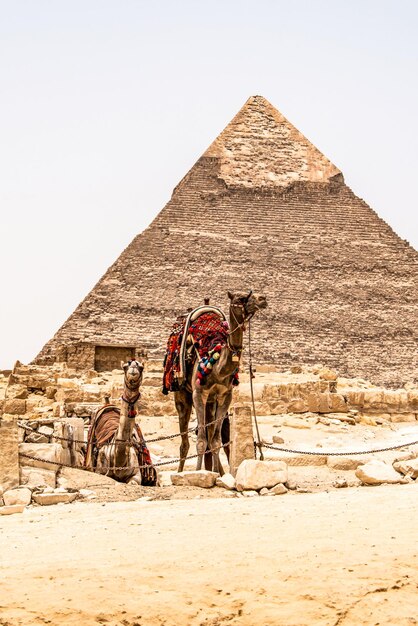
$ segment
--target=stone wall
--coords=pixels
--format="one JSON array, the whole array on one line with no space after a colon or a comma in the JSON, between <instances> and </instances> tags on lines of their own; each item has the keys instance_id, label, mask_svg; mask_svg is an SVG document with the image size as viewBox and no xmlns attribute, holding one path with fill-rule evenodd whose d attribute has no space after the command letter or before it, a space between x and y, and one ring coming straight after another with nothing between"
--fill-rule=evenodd
<instances>
[{"instance_id":1,"label":"stone wall","mask_svg":"<svg viewBox=\"0 0 418 626\"><path fill-rule=\"evenodd\" d=\"M11 416L7 417L3 415L0 419L0 486L4 491L19 486L19 468L18 445L18 433L17 418Z\"/></svg>"}]
</instances>

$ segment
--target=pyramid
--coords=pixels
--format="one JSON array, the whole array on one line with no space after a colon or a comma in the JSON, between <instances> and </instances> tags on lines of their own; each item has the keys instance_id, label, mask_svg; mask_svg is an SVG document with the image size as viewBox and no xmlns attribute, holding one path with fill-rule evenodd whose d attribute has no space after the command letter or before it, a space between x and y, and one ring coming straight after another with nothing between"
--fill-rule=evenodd
<instances>
[{"instance_id":1,"label":"pyramid","mask_svg":"<svg viewBox=\"0 0 418 626\"><path fill-rule=\"evenodd\" d=\"M71 365L104 369L118 364L121 358L145 351L151 359L163 357L168 332L176 316L210 298L212 304L227 308L227 290L252 290L267 295L269 308L254 320L252 342L255 361L285 368L293 364L326 364L349 376L361 376L381 384L396 386L418 378L417 322L418 318L418 253L403 240L362 200L346 186L342 173L262 96L252 96L176 187L169 202L144 232L138 234L35 359L39 364L65 360Z\"/></svg>"}]
</instances>

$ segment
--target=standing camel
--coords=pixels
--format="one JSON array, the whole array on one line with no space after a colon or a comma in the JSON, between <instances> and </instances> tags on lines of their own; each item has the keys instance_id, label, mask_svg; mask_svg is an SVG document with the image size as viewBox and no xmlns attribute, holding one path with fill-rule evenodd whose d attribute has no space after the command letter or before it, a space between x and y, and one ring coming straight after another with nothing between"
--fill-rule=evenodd
<instances>
[{"instance_id":1,"label":"standing camel","mask_svg":"<svg viewBox=\"0 0 418 626\"><path fill-rule=\"evenodd\" d=\"M204 457L208 450L212 450L213 466L213 471L223 474L223 470L219 456L221 445L221 430L223 418L227 414L232 398L233 381L238 370L243 346L243 333L245 322L253 316L259 309L263 309L268 305L265 296L256 296L251 292L247 295L227 292L230 302L229 316L230 320L228 339L221 349L219 357L216 361L202 384L198 376L199 358L187 372L185 383L180 390L174 392L175 404L179 419L180 432L183 433L180 448L180 461L178 471L182 471L190 445L187 431L193 405L196 412L198 425L197 440L197 470L201 470Z\"/></svg>"},{"instance_id":2,"label":"standing camel","mask_svg":"<svg viewBox=\"0 0 418 626\"><path fill-rule=\"evenodd\" d=\"M139 389L143 379L143 364L135 360L122 365L124 372L124 387L122 397L122 408L107 404L96 411L93 417L89 432L89 439L85 466L94 468L97 473L105 474L121 482L127 482L133 480L141 484L141 473L137 466L144 464L144 458L148 453L141 433L135 422L135 417L137 413L137 404L140 397ZM154 468L150 467L150 472L155 474Z\"/></svg>"}]
</instances>

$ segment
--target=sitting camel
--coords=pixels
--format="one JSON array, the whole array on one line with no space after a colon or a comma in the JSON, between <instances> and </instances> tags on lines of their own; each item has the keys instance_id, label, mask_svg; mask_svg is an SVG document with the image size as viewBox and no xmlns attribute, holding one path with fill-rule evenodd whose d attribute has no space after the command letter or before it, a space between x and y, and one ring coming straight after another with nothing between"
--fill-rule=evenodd
<instances>
[{"instance_id":1,"label":"sitting camel","mask_svg":"<svg viewBox=\"0 0 418 626\"><path fill-rule=\"evenodd\" d=\"M180 461L178 471L182 471L190 445L187 430L193 405L196 412L198 426L197 431L197 470L201 470L204 457L207 461L208 454L207 449L212 451L213 471L223 474L223 469L220 461L219 454L222 443L221 436L222 422L228 411L232 398L233 382L238 371L243 345L243 332L245 324L259 309L263 309L268 305L265 296L256 296L251 292L247 295L239 293L235 294L228 292L230 303L229 315L230 319L228 338L227 342L223 345L218 358L209 371L203 382L199 373L199 359L195 360L194 365L188 369L184 385L178 390L174 392L175 403L179 418L180 433L183 433L180 448Z\"/></svg>"},{"instance_id":2,"label":"sitting camel","mask_svg":"<svg viewBox=\"0 0 418 626\"><path fill-rule=\"evenodd\" d=\"M124 372L124 387L122 397L122 409L108 403L96 410L93 416L89 432L85 466L98 473L105 474L121 482L127 482L132 480L141 484L156 484L156 473L151 464L151 459L140 429L135 423L135 417L137 413L137 404L140 397L139 389L143 379L143 364L135 360L122 365ZM150 468L143 468L140 472L139 467L144 464L149 464Z\"/></svg>"}]
</instances>

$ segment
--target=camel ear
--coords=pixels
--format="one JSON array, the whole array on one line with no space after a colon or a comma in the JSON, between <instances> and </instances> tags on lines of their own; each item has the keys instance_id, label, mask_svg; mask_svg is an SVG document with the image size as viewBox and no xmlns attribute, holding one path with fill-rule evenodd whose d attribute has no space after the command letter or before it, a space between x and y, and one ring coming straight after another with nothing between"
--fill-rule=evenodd
<instances>
[{"instance_id":1,"label":"camel ear","mask_svg":"<svg viewBox=\"0 0 418 626\"><path fill-rule=\"evenodd\" d=\"M231 293L233 292L228 291L227 294L230 300L232 301L234 298L234 294Z\"/></svg>"},{"instance_id":2,"label":"camel ear","mask_svg":"<svg viewBox=\"0 0 418 626\"><path fill-rule=\"evenodd\" d=\"M121 367L126 373L126 370L128 366L128 364L123 362L122 360L121 362Z\"/></svg>"},{"instance_id":3,"label":"camel ear","mask_svg":"<svg viewBox=\"0 0 418 626\"><path fill-rule=\"evenodd\" d=\"M251 296L253 292L254 291L250 290L248 296L247 294L246 298L247 303L248 301Z\"/></svg>"}]
</instances>

